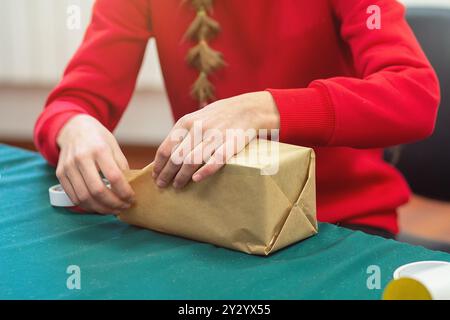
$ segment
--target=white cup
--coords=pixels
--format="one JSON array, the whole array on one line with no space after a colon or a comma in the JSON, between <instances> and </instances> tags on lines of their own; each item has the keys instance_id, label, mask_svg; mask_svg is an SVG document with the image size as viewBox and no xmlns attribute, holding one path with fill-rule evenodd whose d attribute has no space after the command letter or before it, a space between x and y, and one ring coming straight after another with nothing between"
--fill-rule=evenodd
<instances>
[{"instance_id":1,"label":"white cup","mask_svg":"<svg viewBox=\"0 0 450 320\"><path fill-rule=\"evenodd\" d=\"M440 261L422 261L420 262L416 262L404 265L396 269L394 273L394 281L389 284L389 285L401 287L403 285L408 282L396 281L405 278L417 282L419 286L421 285L428 293L431 298L435 300L450 300L450 262Z\"/></svg>"}]
</instances>

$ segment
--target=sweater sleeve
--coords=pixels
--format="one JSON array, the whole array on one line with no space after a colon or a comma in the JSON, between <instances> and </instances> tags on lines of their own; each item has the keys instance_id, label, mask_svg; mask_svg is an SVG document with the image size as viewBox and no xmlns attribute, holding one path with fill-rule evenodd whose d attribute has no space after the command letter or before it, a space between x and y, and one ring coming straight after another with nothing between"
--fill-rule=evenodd
<instances>
[{"instance_id":1,"label":"sweater sleeve","mask_svg":"<svg viewBox=\"0 0 450 320\"><path fill-rule=\"evenodd\" d=\"M92 20L86 32L83 42L70 62L59 85L52 91L48 98L44 109L37 121L34 130L34 138L36 146L47 160L52 164L56 165L59 155L59 150L56 141L57 134L64 124L73 116L79 114L88 114L96 118L111 131L115 128L131 97L144 55L147 42L151 35L150 24L149 1L143 0L97 0L94 6Z\"/></svg>"},{"instance_id":2,"label":"sweater sleeve","mask_svg":"<svg viewBox=\"0 0 450 320\"><path fill-rule=\"evenodd\" d=\"M335 16L339 22L341 38L347 43L351 51L356 72L355 77L338 77L314 80L307 88L289 89L268 89L272 94L280 113L280 140L298 145L367 148L376 148L411 142L425 138L433 132L440 97L438 80L433 70L404 17L405 11L403 6L394 0L332 0ZM367 27L366 22L368 17L367 8L374 4L379 5L381 14L381 28L372 30Z\"/></svg>"}]
</instances>

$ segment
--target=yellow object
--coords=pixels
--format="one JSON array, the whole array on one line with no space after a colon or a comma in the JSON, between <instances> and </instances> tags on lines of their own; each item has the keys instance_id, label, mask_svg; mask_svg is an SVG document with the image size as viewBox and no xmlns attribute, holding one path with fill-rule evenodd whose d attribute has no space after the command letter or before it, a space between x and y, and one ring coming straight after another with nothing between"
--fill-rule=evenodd
<instances>
[{"instance_id":1,"label":"yellow object","mask_svg":"<svg viewBox=\"0 0 450 320\"><path fill-rule=\"evenodd\" d=\"M387 286L384 291L383 296L383 300L432 300L432 296L426 287L418 281L410 278L399 278L401 279L392 280Z\"/></svg>"}]
</instances>

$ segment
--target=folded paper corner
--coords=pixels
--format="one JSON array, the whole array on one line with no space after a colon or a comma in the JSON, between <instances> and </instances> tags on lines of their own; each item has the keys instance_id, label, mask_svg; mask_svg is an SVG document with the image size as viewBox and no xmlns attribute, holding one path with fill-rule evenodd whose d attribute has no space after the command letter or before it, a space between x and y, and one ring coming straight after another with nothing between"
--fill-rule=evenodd
<instances>
[{"instance_id":1,"label":"folded paper corner","mask_svg":"<svg viewBox=\"0 0 450 320\"><path fill-rule=\"evenodd\" d=\"M300 193L296 202L292 206L287 216L278 233L273 238L270 244L266 248L265 252L267 255L289 245L312 236L318 233L318 225L316 213L315 186L315 155L313 150L311 149L309 166L307 179Z\"/></svg>"}]
</instances>

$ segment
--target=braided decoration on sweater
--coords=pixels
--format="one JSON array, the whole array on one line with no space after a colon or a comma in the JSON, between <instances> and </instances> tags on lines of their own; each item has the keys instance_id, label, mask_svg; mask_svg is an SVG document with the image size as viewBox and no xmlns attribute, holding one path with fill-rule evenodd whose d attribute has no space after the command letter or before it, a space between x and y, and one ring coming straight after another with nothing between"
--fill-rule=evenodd
<instances>
[{"instance_id":1,"label":"braided decoration on sweater","mask_svg":"<svg viewBox=\"0 0 450 320\"><path fill-rule=\"evenodd\" d=\"M223 67L225 64L222 53L218 52L209 46L208 41L215 37L220 31L220 27L218 22L211 18L208 14L212 9L214 0L188 0L196 11L196 16L186 32L184 38L198 43L188 51L186 59L190 66L198 70L199 75L192 87L191 94L199 103L199 107L203 107L215 99L214 92L214 87L208 78L211 73L216 70Z\"/></svg>"}]
</instances>

